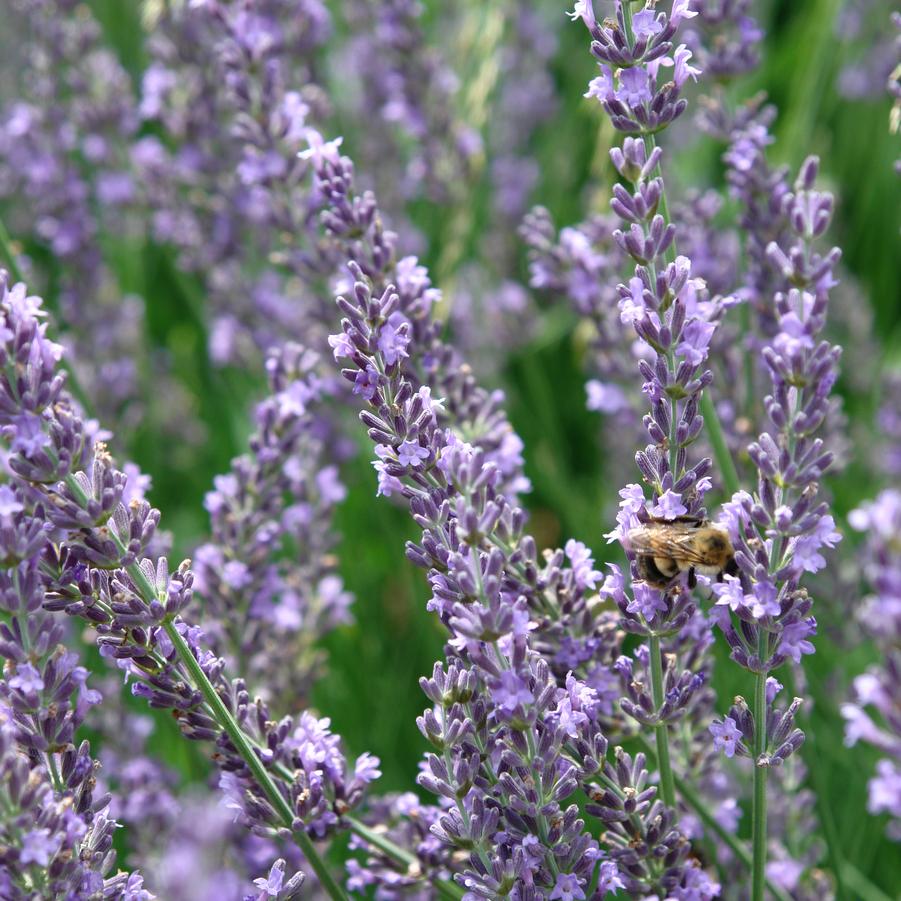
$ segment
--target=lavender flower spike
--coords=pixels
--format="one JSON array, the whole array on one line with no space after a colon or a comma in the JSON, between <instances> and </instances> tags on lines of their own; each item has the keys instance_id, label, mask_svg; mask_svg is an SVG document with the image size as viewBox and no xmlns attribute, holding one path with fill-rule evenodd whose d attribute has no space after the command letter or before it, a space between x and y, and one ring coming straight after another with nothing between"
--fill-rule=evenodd
<instances>
[{"instance_id":1,"label":"lavender flower spike","mask_svg":"<svg viewBox=\"0 0 901 901\"><path fill-rule=\"evenodd\" d=\"M101 898L122 901L151 901L155 896L145 889L140 874L120 872L111 876L106 875L114 864L115 853L112 849L112 836L117 824L108 817L105 806L84 813L73 805L71 796L54 791L50 773L41 765L32 766L16 744L15 729L4 710L0 710L0 803L4 812L0 822L0 896L11 901L29 901L34 897Z\"/></svg>"},{"instance_id":2,"label":"lavender flower spike","mask_svg":"<svg viewBox=\"0 0 901 901\"><path fill-rule=\"evenodd\" d=\"M689 462L689 449L702 433L705 417L701 415L703 392L714 377L706 365L712 339L729 300L708 297L704 281L693 274L691 259L675 252L675 225L668 219L665 188L660 172L663 153L652 137L683 113L687 102L679 94L688 78L696 79L701 72L690 65L691 52L682 44L674 49L673 41L681 21L694 16L685 3L676 2L668 14L648 6L633 15L630 3L618 4L616 19L598 23L591 15L586 19L592 39L591 52L599 62L601 75L592 81L587 95L599 100L616 129L629 135L609 153L615 167L630 188L615 184L611 208L623 224L612 233L615 244L636 263L631 279L617 286L620 320L642 343L638 364L645 396L652 404L643 421L650 442L635 458L642 478L653 490L649 504L640 485L632 484L624 488L616 528L606 536L622 542L631 561L632 593L627 594L621 570L615 566L601 593L619 605L625 629L648 639L641 664L649 671L650 691L635 691L623 701L623 709L642 724L654 726L663 799L671 808L677 805L666 724L686 714L705 679L701 673L677 670L678 656L672 655L665 675L661 640L675 637L695 619L696 609L690 592L693 585L680 578L657 580L646 578L628 535L651 520L672 522L683 517L704 519L703 496L712 485L712 464L708 457ZM673 67L673 78L660 82L661 67ZM621 665L631 673L634 662L628 659Z\"/></svg>"},{"instance_id":3,"label":"lavender flower spike","mask_svg":"<svg viewBox=\"0 0 901 901\"><path fill-rule=\"evenodd\" d=\"M51 530L41 505L32 508L30 495L19 485L2 484L0 494L0 655L5 661L0 686L0 800L4 823L0 827L0 887L4 898L26 899L37 885L55 897L96 897L99 891L107 898L149 899L138 873L107 876L115 861L111 840L118 825L110 814L110 795L95 791L98 762L93 759L88 741L77 743L76 732L91 707L100 701L100 693L87 687L87 670L79 664L78 655L61 644L64 630L56 618L41 609L48 591L53 588ZM25 301L24 290L17 297Z\"/></svg>"},{"instance_id":4,"label":"lavender flower spike","mask_svg":"<svg viewBox=\"0 0 901 901\"><path fill-rule=\"evenodd\" d=\"M801 583L805 573L814 573L826 566L823 551L841 540L827 503L818 498L818 484L832 462L832 454L817 435L829 411L829 396L836 379L840 349L819 338L825 323L829 290L835 283L832 272L841 254L836 247L822 255L813 244L827 230L832 214L832 198L814 190L818 161L810 157L802 166L793 192L785 195L781 207L788 225L782 242L771 242L766 249L767 264L791 287L774 295L777 330L762 351L773 389L763 402L771 427L747 448L759 474L755 495L740 490L724 508L723 524L728 528L736 553L737 575L714 587L717 621L731 647L731 658L755 675L752 728L740 727L744 737L752 736L750 749L754 759L754 901L762 900L767 841L766 804L767 768L778 764L799 747L804 735L798 729L786 736L773 721L766 689L768 674L790 658L797 663L804 654L812 653L816 622L811 614L812 600Z\"/></svg>"},{"instance_id":5,"label":"lavender flower spike","mask_svg":"<svg viewBox=\"0 0 901 901\"><path fill-rule=\"evenodd\" d=\"M211 518L211 540L195 550L195 589L204 601L204 627L222 654L245 661L246 679L280 712L296 712L304 708L322 659L315 642L324 634L350 618L347 609L352 599L336 571L335 538L331 522L334 509L346 494L333 461L327 455L329 432L321 413L330 385L319 373L319 355L290 343L269 353L267 365L271 394L255 408L257 429L250 439L250 453L234 459L230 473L217 477L205 503ZM295 549L287 558L285 547Z\"/></svg>"},{"instance_id":6,"label":"lavender flower spike","mask_svg":"<svg viewBox=\"0 0 901 901\"><path fill-rule=\"evenodd\" d=\"M464 368L437 339L426 308L410 302L386 280L386 259L374 198L353 196L348 178L338 183L335 172L349 172L349 162L330 149L315 162L326 191L340 183L324 221L337 232L363 206L373 227L356 228L352 290L338 298L343 331L329 339L337 356L350 362L344 374L367 404L361 417L375 446L380 493L404 497L423 532L421 540L408 545L408 558L427 570L433 595L429 605L449 632L446 658L421 685L431 704L417 722L431 748L419 781L446 805L431 832L463 858L456 879L472 896L582 897L595 876L606 891L619 887L666 896L704 876L687 859L689 845L670 819L661 824L661 810L639 761L635 772L625 765L603 775L607 746L601 724L611 713L609 702L581 676L583 662L605 656L622 635L584 606L588 593L601 579L583 545L573 541L540 564L534 538L524 533L525 516L504 488L504 472L470 436L474 418L455 390L435 397L445 384L453 388ZM647 854L633 851L626 835L604 855L568 798L578 791L596 799L612 824L622 819L622 800L633 793L636 779L648 803L634 816L646 831ZM384 871L357 867L354 880L384 879ZM665 873L647 861L658 856L672 865ZM617 786L609 798L599 790L599 782ZM579 676L565 663L575 658Z\"/></svg>"}]
</instances>

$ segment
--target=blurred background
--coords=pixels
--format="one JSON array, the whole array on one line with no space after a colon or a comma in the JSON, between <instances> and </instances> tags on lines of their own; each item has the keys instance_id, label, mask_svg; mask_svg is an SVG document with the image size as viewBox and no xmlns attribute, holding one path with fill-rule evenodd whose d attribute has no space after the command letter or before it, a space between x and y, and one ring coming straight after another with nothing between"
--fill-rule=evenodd
<instances>
[{"instance_id":1,"label":"blurred background","mask_svg":"<svg viewBox=\"0 0 901 901\"><path fill-rule=\"evenodd\" d=\"M403 251L417 254L444 292L449 334L463 344L481 382L503 389L512 424L524 442L532 527L543 546L556 547L572 536L592 547L597 561L616 558L601 535L611 528L624 461L615 466L602 450L600 416L586 409L585 336L568 300L530 289L526 250L516 229L533 203L547 207L559 228L605 210L613 175L606 153L613 138L597 104L582 98L594 70L584 31L552 0L484 4L475 0L382 4L357 0L322 6L322 37L313 42L306 64L322 93L309 101L324 135L341 135L362 183L373 186L393 212ZM886 78L892 66L891 0L763 0L748 5L764 34L759 67L730 88L738 101L763 91L778 110L770 159L794 168L811 152L821 157L821 183L838 198L832 240L843 249L847 281L835 301L833 338L847 344L842 391L850 424L849 463L830 485L840 518L880 489L877 413L886 403L884 373L901 362L901 181L893 166L901 151L901 136L890 134ZM127 372L111 363L101 380L132 379L136 392L112 402L117 417L114 449L152 477L151 499L173 537L173 559L188 556L209 530L203 497L247 443L253 405L266 393L262 356L221 353L224 325L209 301L209 274L184 259L176 241L163 240L134 213L115 213L115 184L106 184L89 210L101 224L91 244L106 270L96 298L99 318L133 308ZM381 758L384 790L410 790L425 747L414 721L425 705L417 683L441 655L443 634L425 607L429 594L423 574L404 559L404 542L416 535L406 512L377 497L368 444L349 406L342 476L349 493L336 512L340 574L354 597L352 620L324 637L328 666L311 699L355 754L367 750ZM857 535L843 525L845 544L817 598L820 627L816 656L805 658L808 785L819 794L815 812L827 846L823 861L851 881L838 886L845 899L900 897L901 855L884 833L885 821L866 814L866 785L877 755L865 745L846 750L839 708L851 682L878 654L852 623L861 587L852 566ZM168 4L96 0L66 6L71 17L93 17L125 80L118 86L145 105L130 131L133 142L175 127L154 117L146 76L163 51L153 44L164 33ZM13 178L0 179L0 215L28 276L60 321L73 319L59 253L40 227L40 198ZM389 42L398 64L415 59L437 96L425 99L427 140L387 100L369 97L365 59ZM688 117L669 136L667 184L672 197L723 186L722 146L698 134ZM17 100L30 91L29 23L13 0L2 0L0 105L9 128L4 151L9 160ZM205 751L179 740L173 724L161 718L149 745L190 783L206 772ZM722 650L715 684L723 707L749 688ZM122 336L95 331L96 353ZM463 129L439 132L441 110ZM227 294L230 274L224 270L215 290ZM458 173L451 158L462 152L468 162ZM863 889L853 879L856 870L870 879Z\"/></svg>"}]
</instances>

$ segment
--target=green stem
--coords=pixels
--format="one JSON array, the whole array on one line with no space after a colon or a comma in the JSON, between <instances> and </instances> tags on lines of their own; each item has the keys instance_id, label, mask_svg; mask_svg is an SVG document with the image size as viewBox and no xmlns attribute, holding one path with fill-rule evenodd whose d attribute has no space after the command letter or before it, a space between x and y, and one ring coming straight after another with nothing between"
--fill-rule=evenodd
<instances>
[{"instance_id":1,"label":"green stem","mask_svg":"<svg viewBox=\"0 0 901 901\"><path fill-rule=\"evenodd\" d=\"M686 779L674 773L674 781L680 795L685 804L694 811L709 830L717 836L750 871L753 862L752 853L741 839L726 830L713 816L701 798ZM766 886L777 901L791 901L790 895L766 878ZM637 739L646 753L653 755L654 751L651 745L645 737L637 735Z\"/></svg>"},{"instance_id":2,"label":"green stem","mask_svg":"<svg viewBox=\"0 0 901 901\"><path fill-rule=\"evenodd\" d=\"M676 799L673 774L670 758L668 735L666 723L661 723L655 727L658 769L660 773L660 780L661 792L664 803L669 807L675 809L676 805ZM652 692L655 707L658 711L664 703L662 653L659 636L652 635L649 640Z\"/></svg>"},{"instance_id":3,"label":"green stem","mask_svg":"<svg viewBox=\"0 0 901 901\"><path fill-rule=\"evenodd\" d=\"M184 638L172 620L164 622L163 627L181 660L212 711L215 718L225 731L233 745L248 766L258 784L282 820L285 827L291 830L294 839L313 869L324 891L335 901L344 901L346 895L330 873L305 830L293 828L295 817L294 811L271 777L246 736L207 677ZM135 580L134 569L144 575L137 564L132 564L128 569L129 575Z\"/></svg>"},{"instance_id":4,"label":"green stem","mask_svg":"<svg viewBox=\"0 0 901 901\"><path fill-rule=\"evenodd\" d=\"M294 828L296 816L289 802L279 790L245 734L205 673L185 640L172 620L163 621L163 628L196 687L202 694L214 717L225 732L280 818L284 827L291 831L293 837L314 871L324 891L335 901L345 901L346 895L332 876L305 830ZM125 568L136 585L146 604L156 599L156 591L139 565L135 561ZM109 531L120 553L124 554L127 550L114 530Z\"/></svg>"},{"instance_id":5,"label":"green stem","mask_svg":"<svg viewBox=\"0 0 901 901\"><path fill-rule=\"evenodd\" d=\"M349 827L352 832L393 860L397 863L407 867L417 866L419 862L415 854L391 841L385 835L374 830L352 816L344 816L344 821ZM459 901L464 895L464 890L454 883L443 880L437 880L431 884L437 893L450 901Z\"/></svg>"},{"instance_id":6,"label":"green stem","mask_svg":"<svg viewBox=\"0 0 901 901\"><path fill-rule=\"evenodd\" d=\"M767 849L767 779L768 769L763 760L767 745L766 698L766 672L755 673L754 712L754 730L755 728L752 822L753 853L752 872L752 901L764 901L765 872Z\"/></svg>"},{"instance_id":7,"label":"green stem","mask_svg":"<svg viewBox=\"0 0 901 901\"><path fill-rule=\"evenodd\" d=\"M713 454L720 471L725 493L730 496L740 490L740 480L730 451L727 444L724 432L712 399L707 391L701 393L700 409L705 423Z\"/></svg>"},{"instance_id":8,"label":"green stem","mask_svg":"<svg viewBox=\"0 0 901 901\"><path fill-rule=\"evenodd\" d=\"M48 766L52 784L55 792L60 793L62 792L64 788L56 760L56 755L52 752L48 752L47 755Z\"/></svg>"},{"instance_id":9,"label":"green stem","mask_svg":"<svg viewBox=\"0 0 901 901\"><path fill-rule=\"evenodd\" d=\"M1 218L0 220L0 247L6 260L10 274L15 282L24 282L24 278L16 260L16 255L13 249L11 238Z\"/></svg>"}]
</instances>

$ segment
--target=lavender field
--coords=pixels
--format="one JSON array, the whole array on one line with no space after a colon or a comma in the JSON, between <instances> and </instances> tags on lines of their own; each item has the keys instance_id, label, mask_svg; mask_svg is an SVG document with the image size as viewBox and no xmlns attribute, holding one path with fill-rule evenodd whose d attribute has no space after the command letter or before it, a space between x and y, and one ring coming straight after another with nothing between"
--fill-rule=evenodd
<instances>
[{"instance_id":1,"label":"lavender field","mask_svg":"<svg viewBox=\"0 0 901 901\"><path fill-rule=\"evenodd\" d=\"M901 897L901 10L893 0L312 0L0 0L0 901L291 901L295 899L582 901L898 901Z\"/></svg>"}]
</instances>

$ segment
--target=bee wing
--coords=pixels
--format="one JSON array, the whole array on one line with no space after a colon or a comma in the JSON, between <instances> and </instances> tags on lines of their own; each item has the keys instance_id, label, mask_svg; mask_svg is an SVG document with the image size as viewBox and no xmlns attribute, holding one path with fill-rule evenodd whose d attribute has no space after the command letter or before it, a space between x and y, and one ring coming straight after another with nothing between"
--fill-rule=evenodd
<instances>
[{"instance_id":1,"label":"bee wing","mask_svg":"<svg viewBox=\"0 0 901 901\"><path fill-rule=\"evenodd\" d=\"M672 537L672 542L675 549L671 552L672 556L685 563L689 563L701 566L706 566L712 564L708 556L698 551L697 547L696 538L688 534L681 534Z\"/></svg>"},{"instance_id":2,"label":"bee wing","mask_svg":"<svg viewBox=\"0 0 901 901\"><path fill-rule=\"evenodd\" d=\"M672 523L639 527L628 531L626 545L633 553L661 557L671 557L687 563L704 565L710 562L696 550L694 542L697 534L697 525L676 522Z\"/></svg>"}]
</instances>

